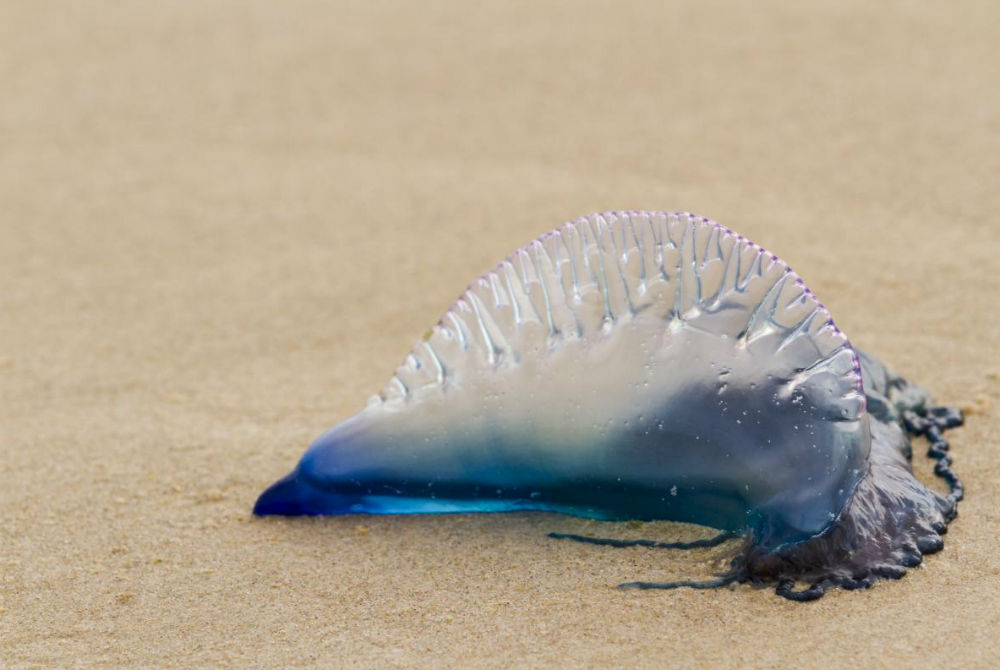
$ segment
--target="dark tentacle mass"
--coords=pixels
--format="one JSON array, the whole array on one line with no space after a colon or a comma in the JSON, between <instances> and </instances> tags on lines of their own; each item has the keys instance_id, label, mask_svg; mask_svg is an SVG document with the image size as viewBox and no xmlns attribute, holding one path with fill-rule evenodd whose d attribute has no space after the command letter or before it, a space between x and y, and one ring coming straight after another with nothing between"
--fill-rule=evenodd
<instances>
[{"instance_id":1,"label":"dark tentacle mass","mask_svg":"<svg viewBox=\"0 0 1000 670\"><path fill-rule=\"evenodd\" d=\"M748 580L778 579L776 594L795 601L808 601L820 598L828 589L838 587L850 590L870 587L879 579L900 579L908 569L920 565L923 556L941 551L948 524L957 517L957 505L963 496L962 483L953 469L948 443L941 433L964 423L961 412L954 408L933 405L925 391L883 368L888 384L883 387L875 383L868 397L884 391L889 401L882 416L873 415L872 469L835 525L821 536L793 547L781 548L769 555L748 556ZM912 451L906 433L929 440L928 457L936 461L934 473L948 485L949 493L943 496L921 484L913 475L910 463ZM869 366L882 366L868 356L862 356L865 372ZM795 582L807 582L804 590L794 591Z\"/></svg>"}]
</instances>

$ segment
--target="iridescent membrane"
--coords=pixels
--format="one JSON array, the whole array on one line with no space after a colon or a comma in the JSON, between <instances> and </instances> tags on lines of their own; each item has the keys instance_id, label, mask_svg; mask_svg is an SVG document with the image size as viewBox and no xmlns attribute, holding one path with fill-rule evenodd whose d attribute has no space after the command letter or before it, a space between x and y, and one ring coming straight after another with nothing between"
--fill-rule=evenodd
<instances>
[{"instance_id":1,"label":"iridescent membrane","mask_svg":"<svg viewBox=\"0 0 1000 670\"><path fill-rule=\"evenodd\" d=\"M926 394L852 346L802 280L779 258L723 226L689 214L618 212L590 216L565 225L517 251L473 283L406 358L380 394L372 398L365 409L320 436L291 473L268 489L257 502L255 514L405 514L539 510L605 520L658 519L692 522L723 530L718 538L692 546L710 546L737 535L745 537L727 574L706 582L628 583L633 588L713 587L736 581L777 584L778 594L797 600L818 598L831 586L868 587L876 578L895 578L937 549L962 493L940 432L962 421L958 412L932 406ZM928 436L939 474L951 484L951 494L940 496L912 476L908 432ZM553 534L557 537L617 546L689 547L683 543L629 542Z\"/></svg>"}]
</instances>

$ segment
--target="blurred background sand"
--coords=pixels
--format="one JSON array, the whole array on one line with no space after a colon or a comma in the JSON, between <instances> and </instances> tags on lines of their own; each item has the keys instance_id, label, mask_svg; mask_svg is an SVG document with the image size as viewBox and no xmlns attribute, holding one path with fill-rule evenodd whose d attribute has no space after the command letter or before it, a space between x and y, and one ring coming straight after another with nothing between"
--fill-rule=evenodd
<instances>
[{"instance_id":1,"label":"blurred background sand","mask_svg":"<svg viewBox=\"0 0 1000 670\"><path fill-rule=\"evenodd\" d=\"M0 16L0 667L414 667L979 667L1000 664L1000 558L997 551L1000 352L1000 3L972 2L545 3L212 2L3 2ZM688 210L717 219L782 256L809 282L853 339L931 390L939 401L966 407L969 424L950 435L968 497L942 551L902 580L800 606L748 586L709 592L619 592L618 581L706 576L716 568L715 555L583 547L546 540L548 530L666 538L703 536L705 529L678 525L612 526L547 515L416 518L252 519L255 494L292 466L312 437L357 410L466 284L513 249L571 217L619 207Z\"/></svg>"}]
</instances>

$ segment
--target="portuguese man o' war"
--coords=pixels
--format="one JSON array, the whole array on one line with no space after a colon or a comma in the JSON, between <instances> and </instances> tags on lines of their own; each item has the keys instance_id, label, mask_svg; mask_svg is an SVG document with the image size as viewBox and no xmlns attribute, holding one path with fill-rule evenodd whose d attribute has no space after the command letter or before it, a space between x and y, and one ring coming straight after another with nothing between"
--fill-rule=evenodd
<instances>
[{"instance_id":1,"label":"portuguese man o' war","mask_svg":"<svg viewBox=\"0 0 1000 670\"><path fill-rule=\"evenodd\" d=\"M257 515L392 514L545 511L603 520L672 520L706 525L723 531L715 539L689 543L614 540L555 534L551 536L614 546L687 547L717 545L734 536L745 537L727 572L710 581L632 582L621 586L639 588L714 587L736 582L776 585L777 594L793 600L815 600L831 587L867 588L880 578L898 578L938 549L963 493L941 433L963 421L958 410L934 406L927 394L852 345L804 282L782 260L727 228L695 215L653 212L615 212L589 216L567 224L516 251L494 269L476 280L408 355L384 389L362 411L318 437L293 471L261 494L254 511ZM946 496L926 487L912 474L909 434L927 437L936 472L950 487Z\"/></svg>"}]
</instances>

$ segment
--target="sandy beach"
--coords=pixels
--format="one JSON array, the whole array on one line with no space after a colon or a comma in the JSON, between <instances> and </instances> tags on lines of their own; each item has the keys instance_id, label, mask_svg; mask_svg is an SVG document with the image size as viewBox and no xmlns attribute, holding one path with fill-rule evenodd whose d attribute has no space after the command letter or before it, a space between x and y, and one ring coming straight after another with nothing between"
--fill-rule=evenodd
<instances>
[{"instance_id":1,"label":"sandy beach","mask_svg":"<svg viewBox=\"0 0 1000 670\"><path fill-rule=\"evenodd\" d=\"M6 2L0 10L0 668L212 667L547 668L631 667L974 668L1000 665L1000 511L1000 43L1000 6L996 2L912 3L820 2L528 3L212 2ZM525 243L571 218L612 209L688 210L720 221L776 253L804 277L853 340L967 415L967 425L948 434L967 496L940 552L903 579L801 605L747 585L713 591L633 592L614 589L620 581L707 577L720 568L718 549L687 553L575 545L546 538L549 531L663 539L706 537L711 530L678 524L605 524L546 514L255 519L250 512L258 492L292 467L312 438L358 410L470 280ZM921 456L915 467L929 483L931 465Z\"/></svg>"}]
</instances>

